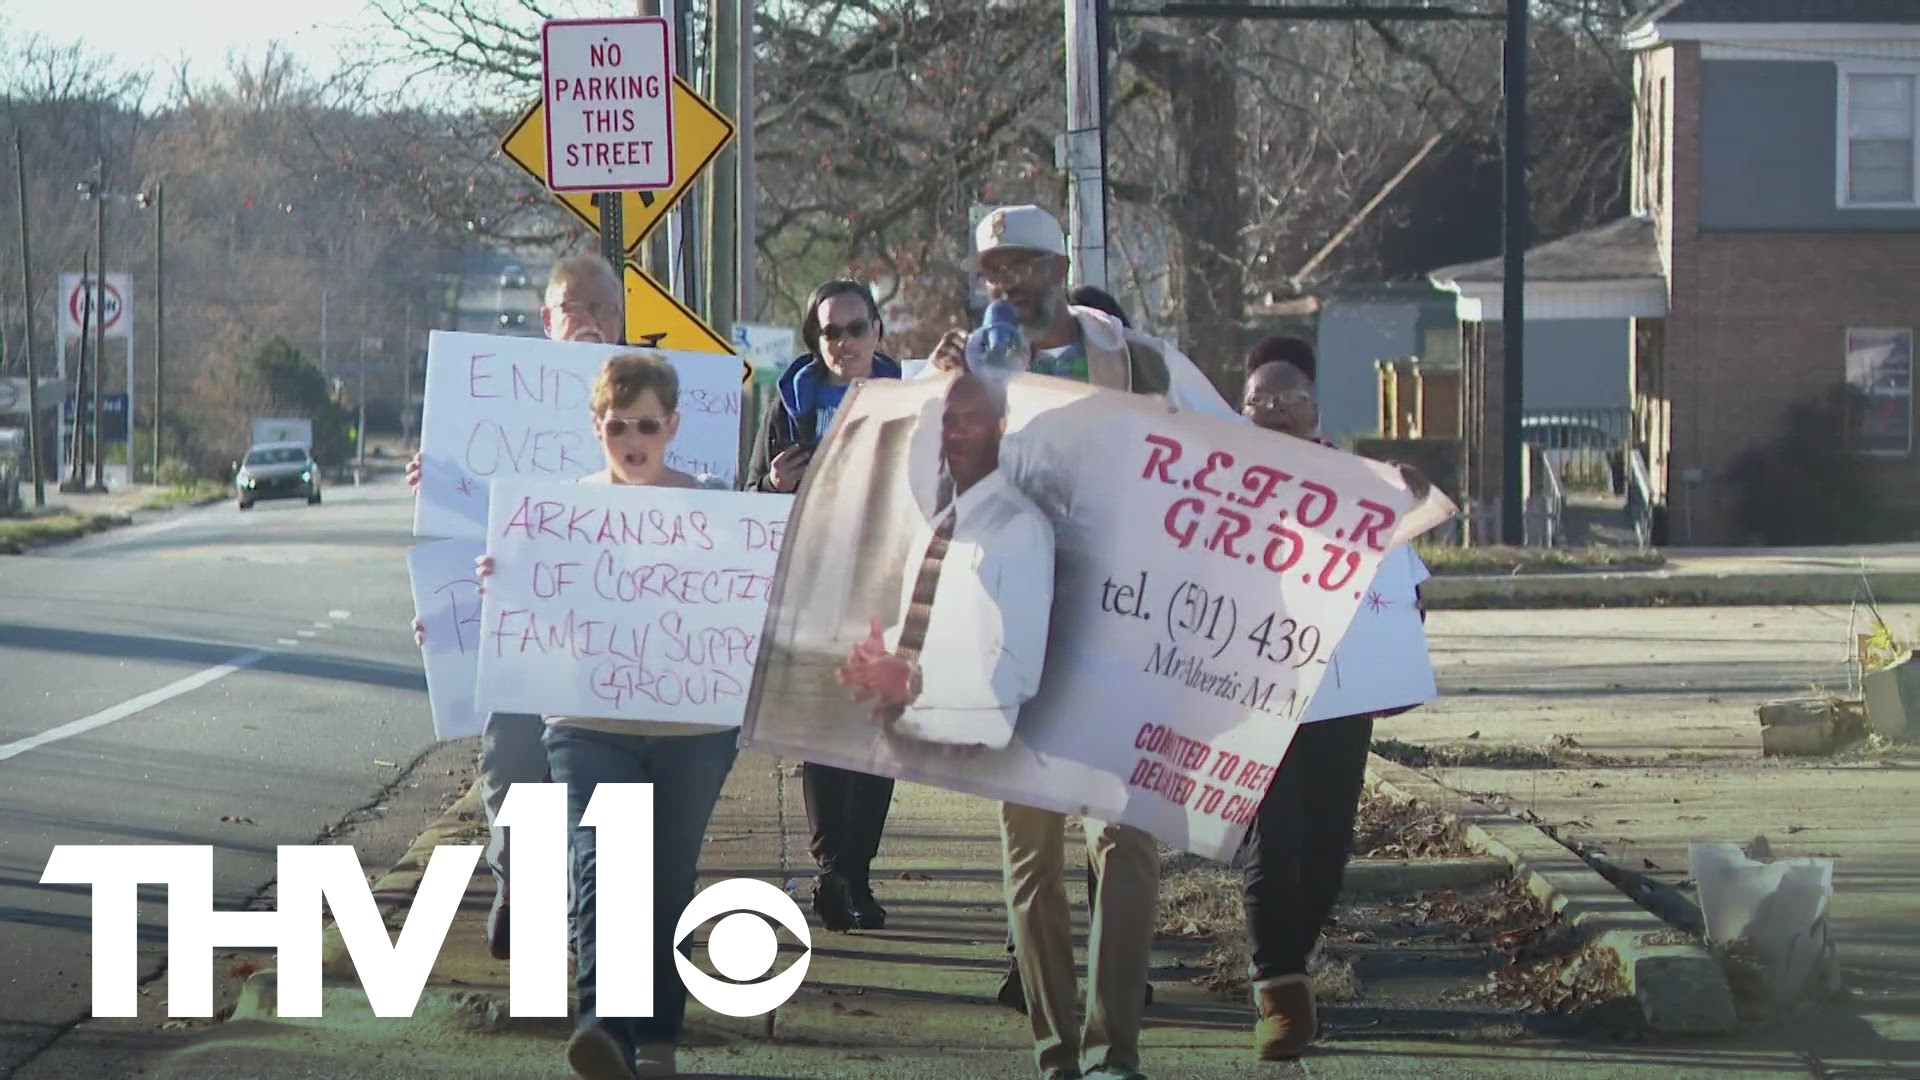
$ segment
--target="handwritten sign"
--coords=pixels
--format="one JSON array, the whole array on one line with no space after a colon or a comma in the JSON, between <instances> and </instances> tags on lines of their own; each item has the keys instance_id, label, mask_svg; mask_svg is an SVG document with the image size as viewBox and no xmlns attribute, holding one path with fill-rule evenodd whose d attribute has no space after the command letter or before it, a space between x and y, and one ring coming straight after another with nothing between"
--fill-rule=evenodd
<instances>
[{"instance_id":1,"label":"handwritten sign","mask_svg":"<svg viewBox=\"0 0 1920 1080\"><path fill-rule=\"evenodd\" d=\"M1439 695L1418 605L1417 586L1430 575L1410 548L1402 547L1389 552L1382 561L1333 657L1302 722L1348 717L1426 703Z\"/></svg>"},{"instance_id":2,"label":"handwritten sign","mask_svg":"<svg viewBox=\"0 0 1920 1080\"><path fill-rule=\"evenodd\" d=\"M776 559L791 505L791 496L684 489L502 480L493 482L486 545L496 564L481 613L480 698L489 710L570 716L738 725L743 714Z\"/></svg>"},{"instance_id":3,"label":"handwritten sign","mask_svg":"<svg viewBox=\"0 0 1920 1080\"><path fill-rule=\"evenodd\" d=\"M1445 519L1443 500L1417 501L1389 467L1230 420L1169 411L1165 403L1041 376L1019 374L1008 383L1005 428L991 459L976 449L964 459L998 463L976 486L987 495L954 498L955 526L929 595L922 558L942 478L945 400L954 378L931 376L859 385L843 405L836 436L811 466L807 495L794 512L780 564L742 744L809 760L1140 827L1173 846L1217 858L1229 857L1256 810L1386 552ZM1032 649L1012 613L1036 606L998 592L1013 554L994 547L1031 506L1050 522L1054 548L1051 603L1035 690L1025 691ZM927 688L957 682L979 688L977 713L1016 711L1011 738L929 738L892 718L913 714ZM950 643L908 658L919 670L897 701L856 701L836 672L871 669L873 625L880 622L890 649L911 618L916 636ZM955 438L981 439L977 424Z\"/></svg>"},{"instance_id":4,"label":"handwritten sign","mask_svg":"<svg viewBox=\"0 0 1920 1080\"><path fill-rule=\"evenodd\" d=\"M475 692L479 660L481 599L474 564L485 548L481 540L451 539L415 545L406 556L416 612L424 629L423 657L436 738L444 740L481 735L486 717L476 709Z\"/></svg>"},{"instance_id":5,"label":"handwritten sign","mask_svg":"<svg viewBox=\"0 0 1920 1080\"><path fill-rule=\"evenodd\" d=\"M498 477L573 480L605 467L588 406L590 388L607 359L628 347L435 331L430 337L422 431L422 471L414 524L416 536L481 537L487 517L487 484ZM666 455L673 468L734 483L741 410L737 365L730 356L662 351L678 373L680 428Z\"/></svg>"}]
</instances>

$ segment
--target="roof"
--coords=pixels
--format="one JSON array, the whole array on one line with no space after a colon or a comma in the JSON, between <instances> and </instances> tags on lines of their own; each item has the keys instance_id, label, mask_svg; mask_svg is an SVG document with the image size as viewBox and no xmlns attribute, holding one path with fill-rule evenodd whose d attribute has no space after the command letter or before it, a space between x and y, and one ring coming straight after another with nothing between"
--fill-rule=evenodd
<instances>
[{"instance_id":1,"label":"roof","mask_svg":"<svg viewBox=\"0 0 1920 1080\"><path fill-rule=\"evenodd\" d=\"M1630 21L1624 29L1628 34L1657 23L1699 24L1711 23L1724 24L1883 24L1920 23L1920 3L1915 0L1669 0Z\"/></svg>"},{"instance_id":2,"label":"roof","mask_svg":"<svg viewBox=\"0 0 1920 1080\"><path fill-rule=\"evenodd\" d=\"M1629 216L1596 228L1573 234L1529 249L1526 256L1526 278L1531 282L1613 281L1662 278L1664 274L1658 251L1658 239L1654 222L1649 217ZM1488 259L1436 269L1427 276L1437 284L1504 281L1504 261L1500 256Z\"/></svg>"}]
</instances>

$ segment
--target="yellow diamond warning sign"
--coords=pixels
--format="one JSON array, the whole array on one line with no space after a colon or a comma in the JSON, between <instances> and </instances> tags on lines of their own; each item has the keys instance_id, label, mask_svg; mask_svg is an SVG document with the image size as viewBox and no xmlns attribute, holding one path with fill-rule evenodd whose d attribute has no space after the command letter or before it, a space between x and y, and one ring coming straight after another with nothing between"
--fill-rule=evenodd
<instances>
[{"instance_id":1,"label":"yellow diamond warning sign","mask_svg":"<svg viewBox=\"0 0 1920 1080\"><path fill-rule=\"evenodd\" d=\"M625 266L626 337L628 344L652 348L733 355L733 349L701 319L635 263L629 260Z\"/></svg>"},{"instance_id":2,"label":"yellow diamond warning sign","mask_svg":"<svg viewBox=\"0 0 1920 1080\"><path fill-rule=\"evenodd\" d=\"M623 192L623 250L630 255L735 135L735 125L676 75L672 100L673 154L676 175L673 186L656 191ZM503 153L530 176L546 186L546 135L543 103L536 101L516 122L499 145ZM575 192L556 195L560 202L590 230L599 230L599 213L589 193Z\"/></svg>"}]
</instances>

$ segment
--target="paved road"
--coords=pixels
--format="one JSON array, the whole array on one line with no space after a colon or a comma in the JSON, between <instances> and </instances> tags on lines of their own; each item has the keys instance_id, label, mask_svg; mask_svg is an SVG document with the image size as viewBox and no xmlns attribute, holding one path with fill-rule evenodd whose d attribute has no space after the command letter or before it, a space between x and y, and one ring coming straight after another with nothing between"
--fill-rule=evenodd
<instances>
[{"instance_id":1,"label":"paved road","mask_svg":"<svg viewBox=\"0 0 1920 1080\"><path fill-rule=\"evenodd\" d=\"M42 887L37 881L55 844L194 844L215 846L216 905L239 905L272 881L275 845L309 843L350 812L373 802L432 742L418 659L406 627L410 611L404 565L410 506L404 487L330 488L323 506L267 502L244 514L224 503L44 554L0 559L0 957L0 1079L10 1076L89 1012L89 898L84 887ZM140 975L154 974L164 961L162 895L143 893Z\"/></svg>"}]
</instances>

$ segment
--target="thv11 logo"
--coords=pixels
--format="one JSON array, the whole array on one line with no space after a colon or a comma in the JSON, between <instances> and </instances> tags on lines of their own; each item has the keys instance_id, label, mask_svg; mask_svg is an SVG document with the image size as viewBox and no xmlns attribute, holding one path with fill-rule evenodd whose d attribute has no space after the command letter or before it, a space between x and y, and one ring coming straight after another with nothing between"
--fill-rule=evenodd
<instances>
[{"instance_id":1,"label":"thv11 logo","mask_svg":"<svg viewBox=\"0 0 1920 1080\"><path fill-rule=\"evenodd\" d=\"M166 885L168 1016L211 1017L214 948L275 948L278 1010L281 1017L321 1016L323 902L332 911L344 945L377 1017L411 1016L483 851L478 845L445 845L434 848L402 929L391 938L353 847L280 845L276 911L213 911L212 847L179 845L56 845L40 882L91 886L93 1016L137 1016L137 890L140 885ZM596 832L596 1012L603 1017L653 1016L655 936L663 930L655 908L653 784L599 784L581 821ZM673 944L685 941L702 923L720 916L708 935L708 952L714 968L731 982L711 977L674 950L679 976L691 996L715 1012L743 1018L774 1011L797 991L809 965L811 940L803 912L782 890L764 881L738 878L721 881L696 894L673 923ZM516 1017L565 1017L568 1012L568 837L565 784L514 784L494 825L509 829L514 851L509 1012ZM790 969L762 981L777 960L778 942L772 922L787 928L804 948Z\"/></svg>"}]
</instances>

